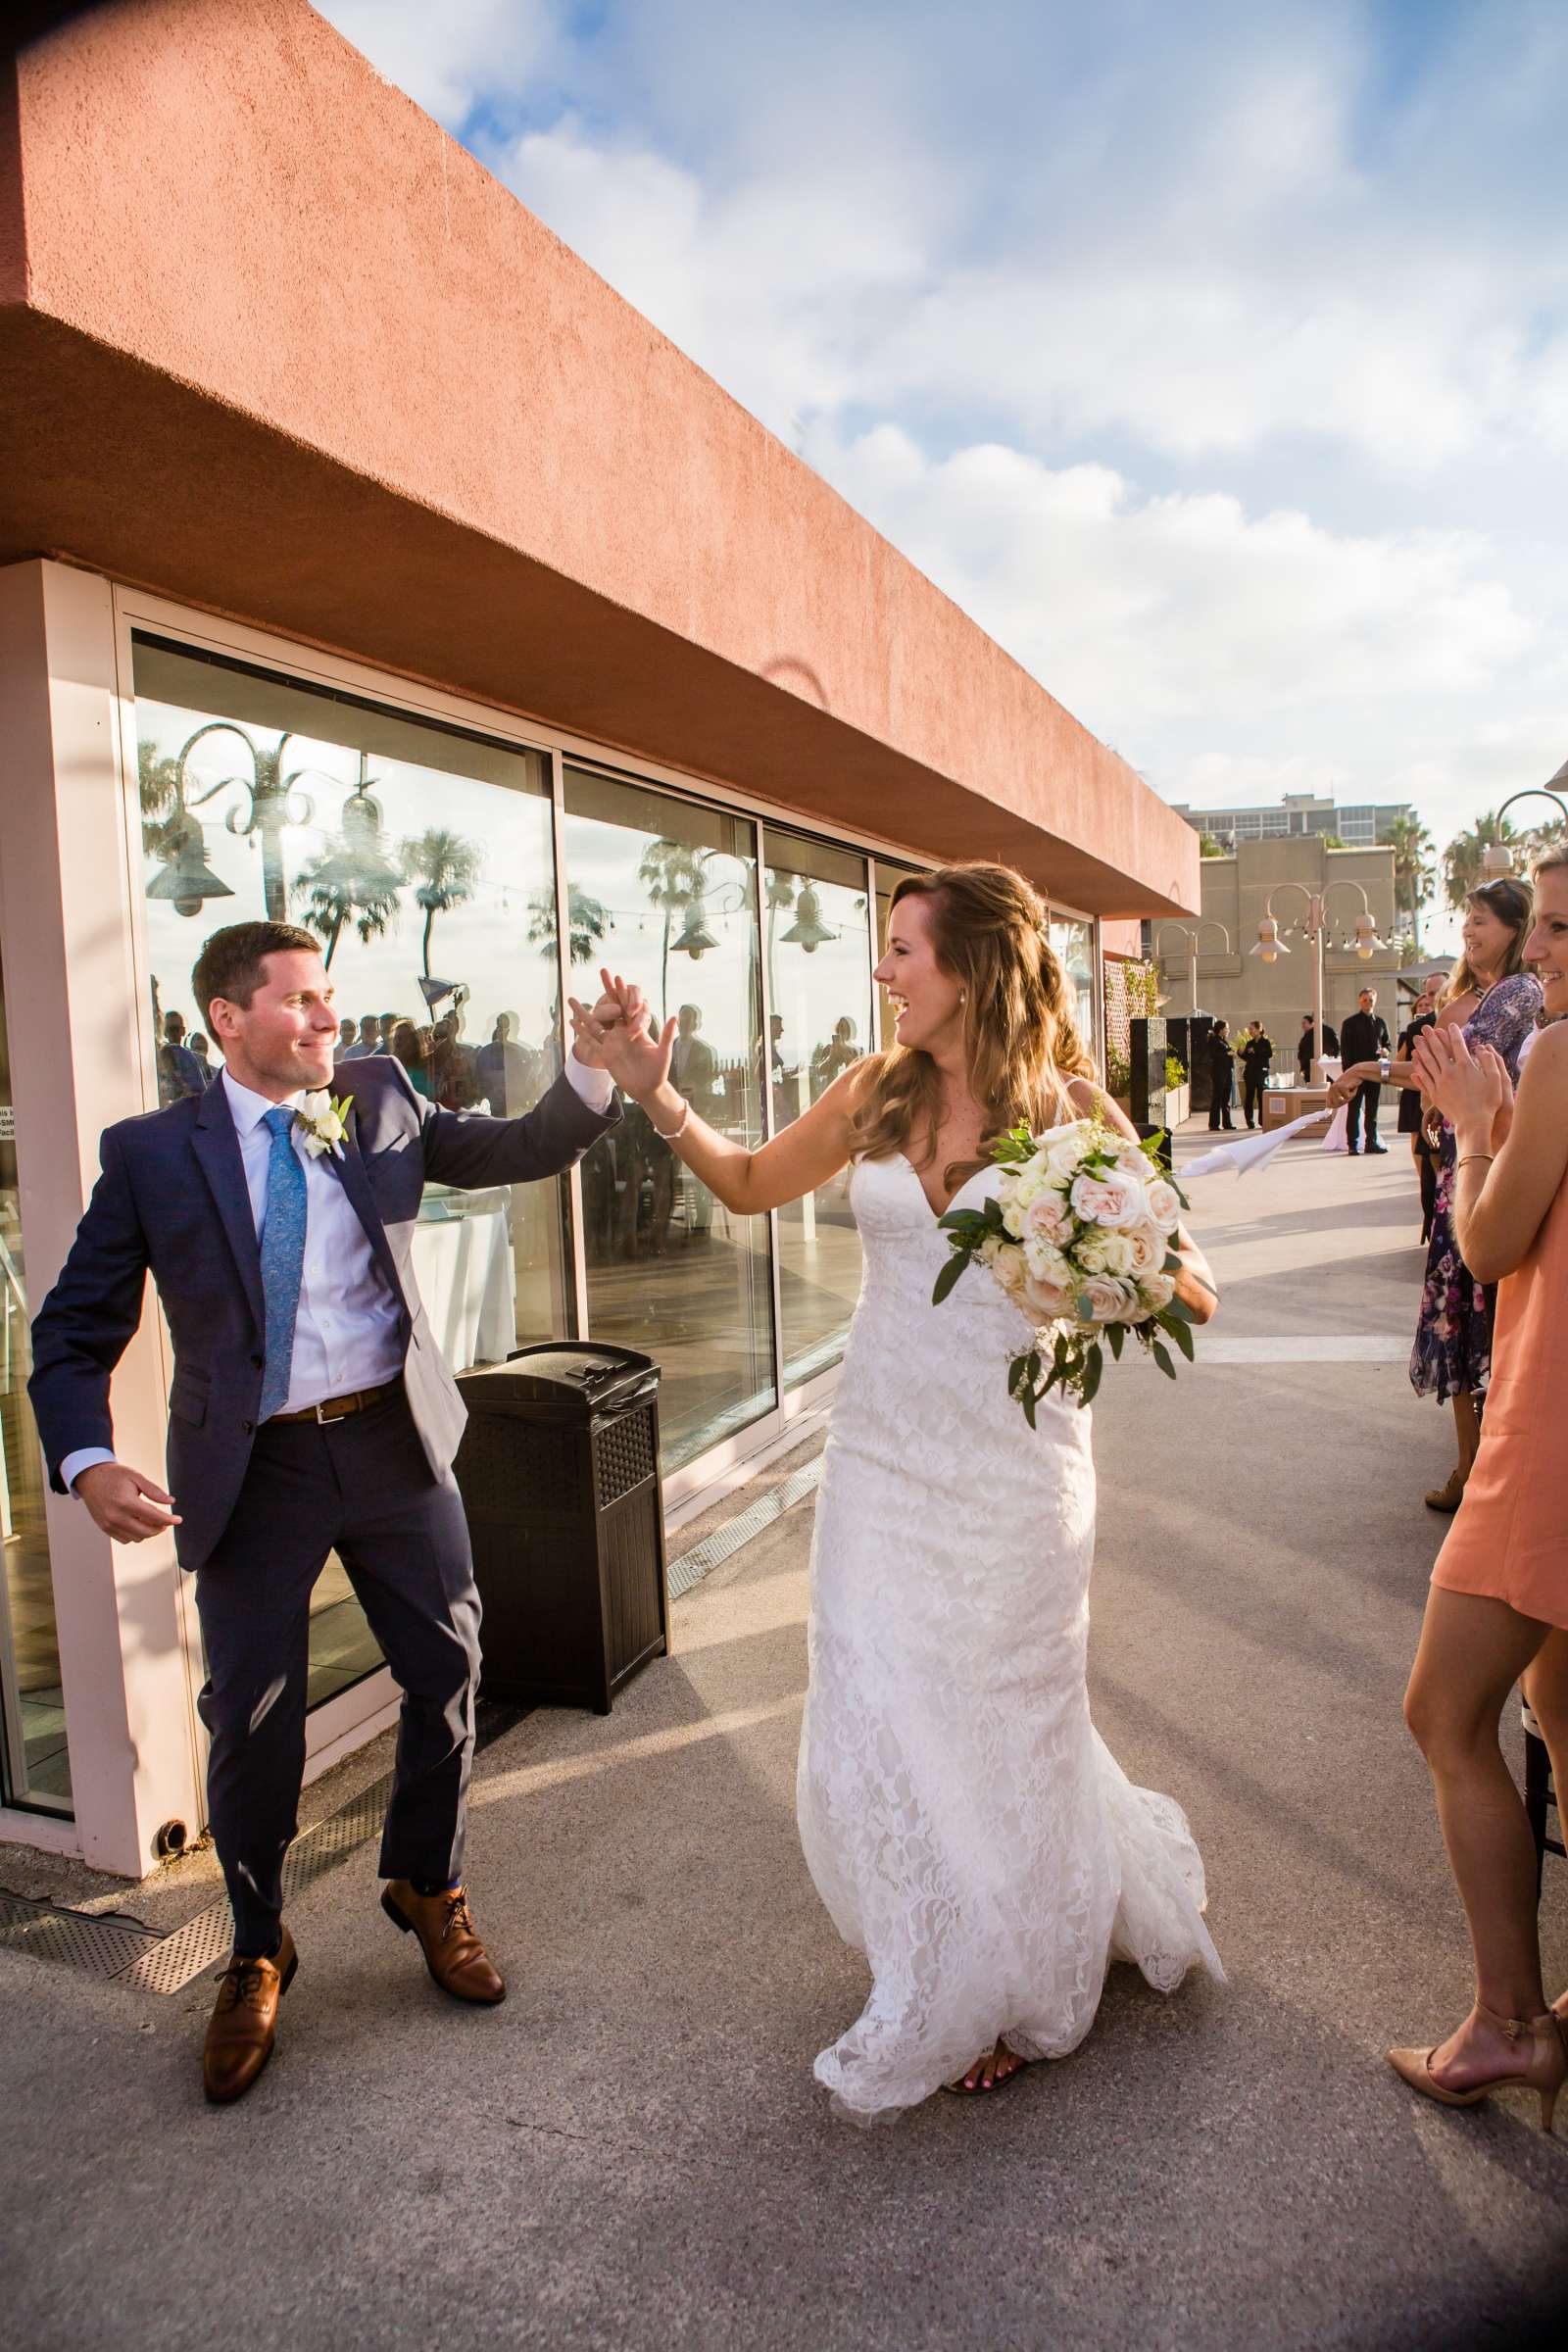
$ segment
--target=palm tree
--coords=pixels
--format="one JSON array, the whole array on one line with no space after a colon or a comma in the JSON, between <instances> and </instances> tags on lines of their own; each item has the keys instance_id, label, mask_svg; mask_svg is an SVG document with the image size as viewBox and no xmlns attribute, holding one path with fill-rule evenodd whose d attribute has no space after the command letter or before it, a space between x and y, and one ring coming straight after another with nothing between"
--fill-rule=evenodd
<instances>
[{"instance_id":1,"label":"palm tree","mask_svg":"<svg viewBox=\"0 0 1568 2352\"><path fill-rule=\"evenodd\" d=\"M453 909L470 899L481 869L481 848L447 828L432 828L403 843L402 856L408 879L417 881L413 896L425 914L421 948L423 976L431 978L430 942L436 913Z\"/></svg>"},{"instance_id":2,"label":"palm tree","mask_svg":"<svg viewBox=\"0 0 1568 2352\"><path fill-rule=\"evenodd\" d=\"M688 908L703 888L703 868L701 853L668 837L659 837L649 844L638 868L638 878L653 905L663 909L661 1020L668 1019L668 959L674 911Z\"/></svg>"},{"instance_id":3,"label":"palm tree","mask_svg":"<svg viewBox=\"0 0 1568 2352\"><path fill-rule=\"evenodd\" d=\"M362 753L360 781L343 808L341 833L328 839L322 851L301 874L294 889L307 898L306 921L324 941L323 964L329 968L343 926L352 920L364 944L385 932L398 909L400 892L406 878L381 838L381 808L368 792L365 757Z\"/></svg>"},{"instance_id":4,"label":"palm tree","mask_svg":"<svg viewBox=\"0 0 1568 2352\"><path fill-rule=\"evenodd\" d=\"M605 906L574 884L568 884L567 901L568 955L571 965L589 962L609 930L609 917ZM556 897L554 891L540 891L529 903L528 940L547 958L554 961L558 956Z\"/></svg>"},{"instance_id":5,"label":"palm tree","mask_svg":"<svg viewBox=\"0 0 1568 2352\"><path fill-rule=\"evenodd\" d=\"M1428 830L1413 813L1393 818L1383 832L1382 843L1395 851L1395 907L1408 909L1412 946L1410 961L1420 957L1420 914L1436 884L1435 844Z\"/></svg>"},{"instance_id":6,"label":"palm tree","mask_svg":"<svg viewBox=\"0 0 1568 2352\"><path fill-rule=\"evenodd\" d=\"M143 844L146 855L164 860L177 854L186 821L178 784L179 762L174 757L160 757L152 741L139 737L137 747L139 802L143 817Z\"/></svg>"},{"instance_id":7,"label":"palm tree","mask_svg":"<svg viewBox=\"0 0 1568 2352\"><path fill-rule=\"evenodd\" d=\"M1447 901L1452 907L1461 907L1470 894L1486 881L1484 855L1489 844L1518 845L1522 839L1508 820L1498 818L1495 812L1484 812L1468 831L1456 835L1444 852L1443 864Z\"/></svg>"}]
</instances>

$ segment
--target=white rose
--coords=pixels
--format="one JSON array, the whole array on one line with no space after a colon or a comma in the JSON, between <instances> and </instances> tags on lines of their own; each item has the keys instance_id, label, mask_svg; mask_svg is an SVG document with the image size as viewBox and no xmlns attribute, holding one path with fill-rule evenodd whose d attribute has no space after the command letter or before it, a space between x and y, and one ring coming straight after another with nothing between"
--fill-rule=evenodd
<instances>
[{"instance_id":1,"label":"white rose","mask_svg":"<svg viewBox=\"0 0 1568 2352\"><path fill-rule=\"evenodd\" d=\"M1174 1188L1163 1178L1156 1177L1146 1186L1145 1198L1148 1213L1166 1234L1173 1231L1179 1220L1181 1204Z\"/></svg>"},{"instance_id":2,"label":"white rose","mask_svg":"<svg viewBox=\"0 0 1568 2352\"><path fill-rule=\"evenodd\" d=\"M1071 1275L1067 1262L1059 1250L1046 1238L1032 1235L1025 1240L1022 1256L1029 1280L1036 1282L1046 1282L1059 1287L1070 1283Z\"/></svg>"},{"instance_id":3,"label":"white rose","mask_svg":"<svg viewBox=\"0 0 1568 2352\"><path fill-rule=\"evenodd\" d=\"M1002 1220L1006 1233L1015 1240L1021 1238L1025 1227L1026 1208L1014 1199L1006 1199L1002 1203Z\"/></svg>"},{"instance_id":4,"label":"white rose","mask_svg":"<svg viewBox=\"0 0 1568 2352\"><path fill-rule=\"evenodd\" d=\"M1040 1193L1044 1179L1042 1172L1030 1163L1011 1173L1009 1178L1004 1180L1005 1195L1021 1208L1026 1208Z\"/></svg>"},{"instance_id":5,"label":"white rose","mask_svg":"<svg viewBox=\"0 0 1568 2352\"><path fill-rule=\"evenodd\" d=\"M1114 1272L1129 1273L1141 1282L1146 1276L1161 1271L1168 1249L1167 1238L1153 1223L1144 1223L1119 1237L1125 1244L1129 1261L1126 1265L1107 1269Z\"/></svg>"},{"instance_id":6,"label":"white rose","mask_svg":"<svg viewBox=\"0 0 1568 2352\"><path fill-rule=\"evenodd\" d=\"M1066 1315L1072 1315L1072 1293L1064 1282L1031 1282L1018 1295L1018 1304L1034 1323L1058 1322Z\"/></svg>"},{"instance_id":7,"label":"white rose","mask_svg":"<svg viewBox=\"0 0 1568 2352\"><path fill-rule=\"evenodd\" d=\"M1169 1304L1175 1294L1175 1278L1160 1272L1139 1277L1138 1288L1141 1298L1151 1313L1156 1313Z\"/></svg>"},{"instance_id":8,"label":"white rose","mask_svg":"<svg viewBox=\"0 0 1568 2352\"><path fill-rule=\"evenodd\" d=\"M1018 1249L1000 1246L998 1254L992 1265L993 1276L1007 1293L1015 1294L1026 1285L1029 1271L1024 1255Z\"/></svg>"},{"instance_id":9,"label":"white rose","mask_svg":"<svg viewBox=\"0 0 1568 2352\"><path fill-rule=\"evenodd\" d=\"M1079 1290L1080 1317L1100 1326L1127 1320L1130 1309L1136 1305L1136 1297L1131 1285L1110 1276L1092 1276Z\"/></svg>"},{"instance_id":10,"label":"white rose","mask_svg":"<svg viewBox=\"0 0 1568 2352\"><path fill-rule=\"evenodd\" d=\"M1130 1237L1122 1231L1108 1230L1099 1236L1100 1272L1117 1277L1128 1277L1134 1270Z\"/></svg>"}]
</instances>

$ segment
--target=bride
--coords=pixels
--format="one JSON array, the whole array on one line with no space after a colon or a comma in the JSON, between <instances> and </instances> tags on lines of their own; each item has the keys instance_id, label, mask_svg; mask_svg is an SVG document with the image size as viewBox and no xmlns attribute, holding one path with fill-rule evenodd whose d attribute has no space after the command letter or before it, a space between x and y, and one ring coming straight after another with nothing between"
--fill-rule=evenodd
<instances>
[{"instance_id":1,"label":"bride","mask_svg":"<svg viewBox=\"0 0 1568 2352\"><path fill-rule=\"evenodd\" d=\"M1012 869L976 861L902 881L893 894L885 955L875 973L897 1010L895 1046L845 1070L798 1121L754 1152L709 1128L668 1082L674 1021L656 1037L640 991L611 974L594 1009L570 1004L578 1058L607 1068L701 1180L737 1215L799 1200L853 1162L851 1198L863 1246L863 1276L825 1449L812 1550L808 1684L799 1766L798 1820L811 1877L842 1937L865 1955L874 1982L863 2012L814 2065L839 2109L860 2123L915 2104L940 2087L971 2093L998 2089L1030 2061L1065 2056L1089 2034L1110 1959L1134 1961L1152 1984L1169 1991L1196 1962L1223 1975L1204 1924L1202 1864L1177 1804L1129 1784L1091 1724L1086 1682L1088 1592L1096 1521L1090 1411L1052 1396L1032 1432L1004 1386L1028 1324L977 1263L938 1308L931 1288L950 1251L937 1220L955 1200L976 1205L996 1180L985 1146L1022 1117L1035 1132L1094 1112L1130 1133L1121 1111L1092 1083L1037 893ZM1184 1233L1178 1292L1200 1321L1213 1310L1205 1261Z\"/></svg>"}]
</instances>

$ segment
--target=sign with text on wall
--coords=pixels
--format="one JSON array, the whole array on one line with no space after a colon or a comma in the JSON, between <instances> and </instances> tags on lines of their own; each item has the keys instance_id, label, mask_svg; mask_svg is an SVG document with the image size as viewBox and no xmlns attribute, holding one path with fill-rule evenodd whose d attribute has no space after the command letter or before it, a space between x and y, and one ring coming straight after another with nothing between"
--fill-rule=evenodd
<instances>
[{"instance_id":1,"label":"sign with text on wall","mask_svg":"<svg viewBox=\"0 0 1568 2352\"><path fill-rule=\"evenodd\" d=\"M16 1117L15 1106L10 1104L0 1104L0 1141L14 1141L16 1130Z\"/></svg>"}]
</instances>

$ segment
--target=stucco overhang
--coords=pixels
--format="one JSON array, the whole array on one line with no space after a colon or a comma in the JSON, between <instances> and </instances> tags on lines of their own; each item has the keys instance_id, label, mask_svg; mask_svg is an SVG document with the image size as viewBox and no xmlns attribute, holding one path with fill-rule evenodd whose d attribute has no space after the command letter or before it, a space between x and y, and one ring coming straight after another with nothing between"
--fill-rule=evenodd
<instances>
[{"instance_id":1,"label":"stucco overhang","mask_svg":"<svg viewBox=\"0 0 1568 2352\"><path fill-rule=\"evenodd\" d=\"M1199 843L1187 824L823 482L622 300L301 0L121 0L16 46L0 122L0 561L51 554L739 787L828 824L848 824L942 857L994 856L1018 863L1057 896L1111 917L1195 907Z\"/></svg>"}]
</instances>

